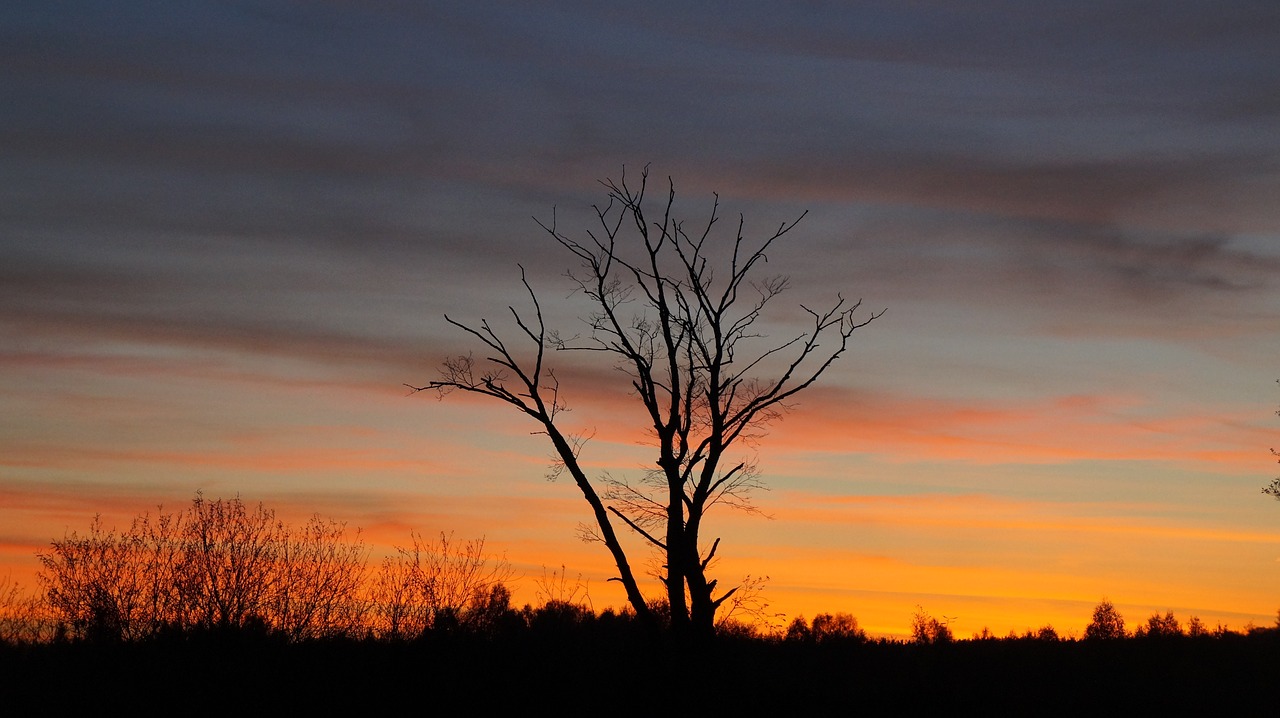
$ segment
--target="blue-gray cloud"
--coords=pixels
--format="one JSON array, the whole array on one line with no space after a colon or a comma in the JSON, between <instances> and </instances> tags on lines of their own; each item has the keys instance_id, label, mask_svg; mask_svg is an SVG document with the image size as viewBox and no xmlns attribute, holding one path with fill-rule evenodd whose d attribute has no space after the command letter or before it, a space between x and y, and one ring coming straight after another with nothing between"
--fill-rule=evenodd
<instances>
[{"instance_id":1,"label":"blue-gray cloud","mask_svg":"<svg viewBox=\"0 0 1280 718\"><path fill-rule=\"evenodd\" d=\"M551 277L563 265L528 218L556 206L580 210L603 196L593 179L648 161L673 176L694 210L717 188L766 224L815 202L836 217L857 216L850 228L811 243L898 281L877 304L947 292L946 302L992 312L991 297L1028 293L1027 307L1089 300L1138 317L1158 303L1185 302L1239 308L1270 288L1277 258L1241 248L1239 236L1276 236L1280 156L1280 11L1270 2L1152 4L1001 3L651 4L643 8L574 3L282 3L278 2L17 4L0 11L0 88L9 100L0 107L0 241L6 248L4 319L11 328L81 323L179 337L242 337L244 346L345 344L344 353L387 355L410 315L490 296L502 307L518 260Z\"/></svg>"}]
</instances>

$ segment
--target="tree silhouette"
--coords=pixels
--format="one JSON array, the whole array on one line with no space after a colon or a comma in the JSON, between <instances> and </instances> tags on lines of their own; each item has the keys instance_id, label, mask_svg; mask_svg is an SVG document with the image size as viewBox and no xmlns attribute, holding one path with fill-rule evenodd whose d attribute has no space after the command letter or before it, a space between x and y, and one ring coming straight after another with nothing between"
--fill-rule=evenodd
<instances>
[{"instance_id":1,"label":"tree silhouette","mask_svg":"<svg viewBox=\"0 0 1280 718\"><path fill-rule=\"evenodd\" d=\"M912 637L914 642L926 644L943 644L950 643L954 638L948 624L950 619L940 621L932 616L922 607L918 605L917 610L912 619Z\"/></svg>"},{"instance_id":2,"label":"tree silhouette","mask_svg":"<svg viewBox=\"0 0 1280 718\"><path fill-rule=\"evenodd\" d=\"M1084 638L1089 639L1116 639L1125 637L1125 625L1123 617L1109 600L1103 599L1094 609L1092 620L1085 629Z\"/></svg>"},{"instance_id":3,"label":"tree silhouette","mask_svg":"<svg viewBox=\"0 0 1280 718\"><path fill-rule=\"evenodd\" d=\"M856 618L850 614L844 613L822 613L815 616L811 625L811 631L817 641L846 639L865 640L867 635L858 625Z\"/></svg>"},{"instance_id":4,"label":"tree silhouette","mask_svg":"<svg viewBox=\"0 0 1280 718\"><path fill-rule=\"evenodd\" d=\"M532 306L523 312L509 306L515 339L509 342L486 319L471 325L446 316L447 321L481 342L488 356L480 362L471 354L445 360L440 378L412 390L467 391L500 400L533 419L555 448L555 475L569 473L593 512L587 536L602 541L610 552L630 604L643 621L658 621L641 590L614 522L615 518L661 553L669 626L676 635L711 635L716 611L737 589L716 594L717 582L707 574L720 542L704 540L706 513L717 504L752 510L750 492L761 485L755 464L738 450L760 437L763 427L786 411L793 396L812 385L845 350L852 333L880 315L854 316L861 303L840 298L822 310L801 306L809 321L808 330L770 344L757 326L767 305L789 287L786 276L754 278L771 246L794 228L799 219L782 225L759 242L747 241L741 216L735 234L726 243L712 236L719 209L718 196L705 223L690 231L675 215L675 188L669 179L665 204L652 221L645 204L647 166L636 188L622 181L602 180L610 202L594 207L600 226L579 241L560 231L554 219L538 225L580 265L569 274L592 307L585 339L565 338L546 328L539 300L521 269L521 281ZM658 459L641 479L589 477L580 458L587 437L568 432L559 422L565 406L547 353L559 350L607 354L640 400Z\"/></svg>"},{"instance_id":5,"label":"tree silhouette","mask_svg":"<svg viewBox=\"0 0 1280 718\"><path fill-rule=\"evenodd\" d=\"M1134 637L1163 638L1182 636L1183 632L1181 624L1172 612L1168 611L1163 616L1157 612L1152 614L1148 619L1145 625L1141 625L1135 630Z\"/></svg>"}]
</instances>

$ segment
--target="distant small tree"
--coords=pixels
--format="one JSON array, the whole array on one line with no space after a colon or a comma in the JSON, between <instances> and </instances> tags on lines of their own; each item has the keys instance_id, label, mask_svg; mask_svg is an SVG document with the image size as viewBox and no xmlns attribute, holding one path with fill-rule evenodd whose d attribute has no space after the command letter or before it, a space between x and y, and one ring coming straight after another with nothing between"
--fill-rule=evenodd
<instances>
[{"instance_id":1,"label":"distant small tree","mask_svg":"<svg viewBox=\"0 0 1280 718\"><path fill-rule=\"evenodd\" d=\"M947 623L939 621L927 613L919 604L912 620L912 637L915 642L926 644L937 644L950 643L953 639L953 635Z\"/></svg>"},{"instance_id":2,"label":"distant small tree","mask_svg":"<svg viewBox=\"0 0 1280 718\"><path fill-rule=\"evenodd\" d=\"M1025 637L1042 641L1059 641L1060 637L1055 628L1051 625L1045 625L1033 631L1029 629Z\"/></svg>"},{"instance_id":3,"label":"distant small tree","mask_svg":"<svg viewBox=\"0 0 1280 718\"><path fill-rule=\"evenodd\" d=\"M504 621L512 611L511 603L512 593L505 583L496 582L475 591L470 601L460 615L460 626L472 634L493 636L502 627Z\"/></svg>"},{"instance_id":4,"label":"distant small tree","mask_svg":"<svg viewBox=\"0 0 1280 718\"><path fill-rule=\"evenodd\" d=\"M1256 636L1273 635L1280 631L1280 628L1275 625L1268 626L1266 625L1258 626L1251 621L1246 624L1243 631L1245 635Z\"/></svg>"},{"instance_id":5,"label":"distant small tree","mask_svg":"<svg viewBox=\"0 0 1280 718\"><path fill-rule=\"evenodd\" d=\"M802 615L796 617L788 626L784 635L784 640L791 642L806 642L812 639L812 631L805 617Z\"/></svg>"},{"instance_id":6,"label":"distant small tree","mask_svg":"<svg viewBox=\"0 0 1280 718\"><path fill-rule=\"evenodd\" d=\"M1140 625L1135 631L1135 637L1164 638L1183 635L1181 624L1170 610L1162 616L1157 612L1151 615L1145 625Z\"/></svg>"},{"instance_id":7,"label":"distant small tree","mask_svg":"<svg viewBox=\"0 0 1280 718\"><path fill-rule=\"evenodd\" d=\"M1210 631L1199 617L1193 615L1189 620L1187 626L1187 635L1193 637L1203 637L1211 635Z\"/></svg>"},{"instance_id":8,"label":"distant small tree","mask_svg":"<svg viewBox=\"0 0 1280 718\"><path fill-rule=\"evenodd\" d=\"M784 635L784 640L792 642L819 643L836 643L863 642L868 639L866 632L859 626L856 617L846 613L820 613L815 616L811 624L802 616L795 618L788 627Z\"/></svg>"},{"instance_id":9,"label":"distant small tree","mask_svg":"<svg viewBox=\"0 0 1280 718\"><path fill-rule=\"evenodd\" d=\"M817 643L832 642L859 642L867 640L867 634L859 626L856 618L850 614L844 613L823 613L815 616L811 624L812 639Z\"/></svg>"},{"instance_id":10,"label":"distant small tree","mask_svg":"<svg viewBox=\"0 0 1280 718\"><path fill-rule=\"evenodd\" d=\"M1086 639L1116 639L1125 637L1125 625L1123 617L1113 604L1108 599L1103 599L1094 609L1092 620L1086 628L1084 635Z\"/></svg>"}]
</instances>

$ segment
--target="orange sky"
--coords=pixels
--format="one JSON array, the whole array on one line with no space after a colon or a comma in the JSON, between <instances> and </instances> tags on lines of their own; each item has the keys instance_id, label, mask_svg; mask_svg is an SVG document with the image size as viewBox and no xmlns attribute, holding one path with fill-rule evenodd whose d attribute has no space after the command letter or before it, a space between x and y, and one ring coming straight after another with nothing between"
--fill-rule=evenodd
<instances>
[{"instance_id":1,"label":"orange sky","mask_svg":"<svg viewBox=\"0 0 1280 718\"><path fill-rule=\"evenodd\" d=\"M916 604L951 621L959 636L987 627L1000 634L1051 624L1061 631L1080 633L1096 601L1109 596L1132 621L1161 610L1235 626L1270 622L1280 578L1280 536L1272 505L1260 498L1250 443L1264 439L1262 430L1216 435L1202 416L1111 426L1135 402L1072 397L1048 403L1041 414L1026 405L968 409L943 403L817 391L757 445L756 455L772 489L756 496L765 518L727 511L712 515L710 538L723 537L717 573L723 583L766 574L769 613L792 617L826 611L853 612L868 630L892 635L906 632ZM251 402L277 407L299 399L319 404L305 425L258 433L240 430L184 439L194 446L144 434L126 445L108 449L87 431L80 446L35 445L7 454L9 471L81 478L62 484L10 480L4 498L3 565L26 583L35 566L34 551L65 530L82 530L96 512L118 525L160 503L177 509L197 491L262 501L299 521L314 510L362 529L376 556L408 541L410 531L482 537L517 568L516 599L532 600L544 566L583 575L596 608L621 604L604 550L573 538L586 506L571 483L544 481L546 447L516 415L474 399L339 389L319 395L255 383L246 416L258 414ZM579 401L578 414L604 417L583 458L596 471L632 472L648 458L641 433L627 432L628 396ZM181 394L186 381L152 379ZM645 549L633 541L636 563L646 564ZM1175 443L1170 436L1196 436L1198 443Z\"/></svg>"}]
</instances>

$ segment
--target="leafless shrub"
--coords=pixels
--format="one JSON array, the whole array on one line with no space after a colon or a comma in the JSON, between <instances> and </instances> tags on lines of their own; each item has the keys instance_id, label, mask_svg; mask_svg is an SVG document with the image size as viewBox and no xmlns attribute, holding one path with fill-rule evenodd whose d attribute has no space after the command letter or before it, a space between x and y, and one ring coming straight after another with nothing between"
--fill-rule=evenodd
<instances>
[{"instance_id":1,"label":"leafless shrub","mask_svg":"<svg viewBox=\"0 0 1280 718\"><path fill-rule=\"evenodd\" d=\"M437 541L424 540L419 534L412 534L412 543L408 548L397 547L397 553L384 559L372 590L371 617L373 634L391 638L413 637L445 623L464 623L468 616L488 615L496 597L494 589L501 585L509 603L510 595L503 584L510 578L512 571L505 557L495 557L486 553L484 538L457 543L451 535L442 532Z\"/></svg>"},{"instance_id":2,"label":"leafless shrub","mask_svg":"<svg viewBox=\"0 0 1280 718\"><path fill-rule=\"evenodd\" d=\"M756 576L746 575L739 584L737 590L729 597L721 614L716 623L717 632L728 630L734 624L743 624L753 626L762 634L776 634L782 631L786 615L770 610L770 602L765 598L765 590L770 579L770 576Z\"/></svg>"},{"instance_id":3,"label":"leafless shrub","mask_svg":"<svg viewBox=\"0 0 1280 718\"><path fill-rule=\"evenodd\" d=\"M0 578L0 644L16 644L35 643L47 640L52 637L52 624L43 603L38 595L30 594L17 582L13 580L10 573Z\"/></svg>"},{"instance_id":4,"label":"leafless shrub","mask_svg":"<svg viewBox=\"0 0 1280 718\"><path fill-rule=\"evenodd\" d=\"M244 627L251 619L265 621L272 596L282 578L278 570L283 546L287 540L288 530L272 511L259 504L256 509L248 509L240 499L207 501L198 495L188 511L184 534L183 555L179 579L184 607L195 612L195 623L207 627Z\"/></svg>"},{"instance_id":5,"label":"leafless shrub","mask_svg":"<svg viewBox=\"0 0 1280 718\"><path fill-rule=\"evenodd\" d=\"M535 579L536 591L536 596L540 604L559 603L563 604L580 605L593 609L589 591L589 583L583 580L581 573L572 582L567 579L567 568L563 564L558 571L552 569L549 574L544 565L542 578Z\"/></svg>"},{"instance_id":6,"label":"leafless shrub","mask_svg":"<svg viewBox=\"0 0 1280 718\"><path fill-rule=\"evenodd\" d=\"M267 607L272 623L295 640L357 633L363 624L368 605L362 596L367 570L367 550L357 531L355 538L347 540L346 525L315 515L301 528L286 535L278 559L279 577Z\"/></svg>"},{"instance_id":7,"label":"leafless shrub","mask_svg":"<svg viewBox=\"0 0 1280 718\"><path fill-rule=\"evenodd\" d=\"M161 577L146 570L150 563L144 555L145 545L145 528L139 519L124 533L104 529L100 517L95 517L85 535L73 532L52 543L49 551L38 554L42 567L36 577L44 589L44 599L53 615L72 635L97 638L136 639L148 634L169 617L168 588ZM158 607L155 612L149 612L148 607Z\"/></svg>"},{"instance_id":8,"label":"leafless shrub","mask_svg":"<svg viewBox=\"0 0 1280 718\"><path fill-rule=\"evenodd\" d=\"M145 514L134 519L126 531L107 530L97 516L83 536L73 531L38 555L42 567L38 576L50 614L73 636L99 639L136 640L168 629L261 627L297 638L324 636L351 631L359 626L364 608L360 595L367 559L362 541L347 541L344 525L314 517L301 529L293 530L263 506L248 507L238 498L209 500L198 494L185 512Z\"/></svg>"}]
</instances>

